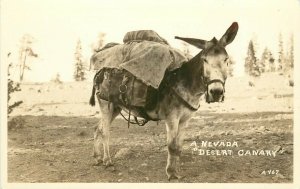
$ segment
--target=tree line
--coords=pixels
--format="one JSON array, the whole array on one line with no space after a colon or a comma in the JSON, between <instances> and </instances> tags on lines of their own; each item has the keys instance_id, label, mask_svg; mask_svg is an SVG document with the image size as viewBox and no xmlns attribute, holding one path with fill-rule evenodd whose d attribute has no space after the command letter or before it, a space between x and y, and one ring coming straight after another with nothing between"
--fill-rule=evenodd
<instances>
[{"instance_id":1,"label":"tree line","mask_svg":"<svg viewBox=\"0 0 300 189\"><path fill-rule=\"evenodd\" d=\"M288 48L284 49L284 45L282 37L282 34L279 34L278 43L278 58L276 63L276 61L273 54L268 47L265 47L264 51L262 53L260 58L258 58L254 42L253 40L250 40L248 46L247 55L245 59L245 65L244 63L245 73L250 76L257 77L266 72L279 72L285 74L286 74L291 70L293 69L294 65L294 37L292 33L287 43L287 47Z\"/></svg>"},{"instance_id":2,"label":"tree line","mask_svg":"<svg viewBox=\"0 0 300 189\"><path fill-rule=\"evenodd\" d=\"M259 59L257 55L255 41L250 39L248 46L247 54L244 65L245 69L245 73L250 76L257 77L266 72L279 72L284 74L288 72L293 69L294 65L294 38L293 34L290 36L285 49L282 37L282 34L280 34L278 40L278 58L276 62L273 54L270 49L266 46ZM19 82L14 82L10 77L10 70L13 66L12 62L9 63L8 70L8 102L10 99L10 95L15 92L20 90L20 83L24 80L25 71L30 71L30 61L35 58L38 58L39 55L34 51L33 45L36 41L35 38L28 34L24 34L20 40L19 49L19 58L17 66L19 73ZM88 64L84 58L82 54L82 46L80 38L76 44L74 55L74 68L73 77L75 81L82 81L86 79L86 72L88 69ZM97 41L91 45L92 52L95 53L99 51L104 45L105 33L99 33ZM233 73L235 62L232 57L229 57L228 66L228 75L233 77ZM186 57L191 57L189 46L185 43L182 43L182 50ZM18 106L23 102L21 101L11 103L8 108L9 113L11 113L14 107ZM52 81L57 83L61 83L60 76L58 72L55 77ZM7 56L9 58L11 55L11 51Z\"/></svg>"},{"instance_id":3,"label":"tree line","mask_svg":"<svg viewBox=\"0 0 300 189\"><path fill-rule=\"evenodd\" d=\"M268 47L265 47L260 57L258 57L254 40L250 40L248 46L247 54L244 65L245 73L251 76L257 77L266 72L279 72L286 73L293 68L294 64L294 38L292 34L288 41L287 49L284 49L284 45L282 37L282 34L280 34L278 40L278 57L276 62L274 55ZM22 82L26 71L30 71L31 69L29 65L33 58L37 58L38 54L34 51L33 46L35 39L30 34L26 34L20 39L19 56L19 63L16 65L19 70L19 82ZM76 81L82 81L86 79L86 71L89 70L87 61L83 57L81 40L79 39L76 44L74 55L74 66L73 79ZM99 33L97 41L91 45L91 51L96 52L104 46L105 33ZM232 57L229 57L228 66L228 72L229 76L233 76L233 73L235 62ZM187 57L191 56L189 47L186 43L182 43L182 51ZM58 72L53 80L60 82L60 76Z\"/></svg>"},{"instance_id":4,"label":"tree line","mask_svg":"<svg viewBox=\"0 0 300 189\"><path fill-rule=\"evenodd\" d=\"M82 47L80 39L77 42L74 55L75 55L75 67L73 77L75 81L82 81L86 80L86 70L88 70L88 65L86 61L84 61L82 54ZM96 42L92 44L91 45L92 52L95 53L99 51L104 45L104 41L106 34L101 32L101 33L98 34L98 38Z\"/></svg>"}]
</instances>

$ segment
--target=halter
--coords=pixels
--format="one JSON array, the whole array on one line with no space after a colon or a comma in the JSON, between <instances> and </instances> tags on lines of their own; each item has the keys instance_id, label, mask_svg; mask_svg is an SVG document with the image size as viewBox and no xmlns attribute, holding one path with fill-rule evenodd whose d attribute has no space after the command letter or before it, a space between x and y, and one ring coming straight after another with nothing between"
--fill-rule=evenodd
<instances>
[{"instance_id":1,"label":"halter","mask_svg":"<svg viewBox=\"0 0 300 189\"><path fill-rule=\"evenodd\" d=\"M221 83L225 91L225 82L219 79L214 79L207 82L207 88L208 90L208 86L213 83L219 83L217 82Z\"/></svg>"},{"instance_id":2,"label":"halter","mask_svg":"<svg viewBox=\"0 0 300 189\"><path fill-rule=\"evenodd\" d=\"M208 88L210 84L215 83L221 83L223 87L224 92L225 94L225 81L223 81L219 79L215 79L211 80L207 82L206 91L206 102L208 102L209 104L208 97ZM222 99L222 103L224 101L224 97L226 96L223 95Z\"/></svg>"}]
</instances>

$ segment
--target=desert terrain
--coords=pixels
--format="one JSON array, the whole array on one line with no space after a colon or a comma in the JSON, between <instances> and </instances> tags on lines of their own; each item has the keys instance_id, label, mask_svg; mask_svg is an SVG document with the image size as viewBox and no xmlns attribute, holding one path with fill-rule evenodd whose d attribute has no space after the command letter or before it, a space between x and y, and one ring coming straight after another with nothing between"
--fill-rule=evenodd
<instances>
[{"instance_id":1,"label":"desert terrain","mask_svg":"<svg viewBox=\"0 0 300 189\"><path fill-rule=\"evenodd\" d=\"M114 167L93 166L95 162L92 156L94 127L99 123L99 108L89 106L88 101L91 93L92 85L91 81L84 82L64 82L60 84L51 82L43 83L22 83L20 92L13 93L11 101L23 100L22 104L14 110L9 117L8 130L8 182L27 182L31 183L42 182L82 182L86 183L127 182L141 183L146 182L168 182L165 172L167 157L166 134L164 122L150 122L142 127L132 125L127 129L127 123L120 117L115 120L110 128L111 134L110 144ZM228 78L226 85L226 95L224 103L207 104L203 101L200 108L185 130L185 139L183 149L181 169L182 179L173 182L202 183L284 183L293 182L293 87L289 86L287 77L274 73L263 74L260 78L253 79L254 86L249 86L249 78L243 77L236 77ZM217 150L225 153L231 150L232 154L227 154L218 155L211 153ZM223 142L228 146L214 145L218 142ZM206 142L212 144L204 146Z\"/></svg>"}]
</instances>

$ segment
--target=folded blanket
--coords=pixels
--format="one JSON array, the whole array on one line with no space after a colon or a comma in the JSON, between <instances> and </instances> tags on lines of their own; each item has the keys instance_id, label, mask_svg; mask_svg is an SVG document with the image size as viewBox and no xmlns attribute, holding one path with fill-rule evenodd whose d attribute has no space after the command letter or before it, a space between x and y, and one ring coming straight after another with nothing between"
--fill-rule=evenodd
<instances>
[{"instance_id":1,"label":"folded blanket","mask_svg":"<svg viewBox=\"0 0 300 189\"><path fill-rule=\"evenodd\" d=\"M158 35L155 31L151 30L137 30L139 31L135 31L127 32L123 39L123 42L126 43L134 41L138 41L143 40L148 41L152 41L161 43L169 45L168 44L168 43L165 39Z\"/></svg>"},{"instance_id":2,"label":"folded blanket","mask_svg":"<svg viewBox=\"0 0 300 189\"><path fill-rule=\"evenodd\" d=\"M95 70L99 70L105 67L112 68L118 68L127 70L143 82L148 85L150 85L155 88L158 88L163 78L166 71L171 71L175 69L180 67L183 63L188 61L187 57L180 51L169 46L165 44L152 41L142 40L144 41L129 41L125 44L117 45L103 50L94 54L91 58L91 64Z\"/></svg>"}]
</instances>

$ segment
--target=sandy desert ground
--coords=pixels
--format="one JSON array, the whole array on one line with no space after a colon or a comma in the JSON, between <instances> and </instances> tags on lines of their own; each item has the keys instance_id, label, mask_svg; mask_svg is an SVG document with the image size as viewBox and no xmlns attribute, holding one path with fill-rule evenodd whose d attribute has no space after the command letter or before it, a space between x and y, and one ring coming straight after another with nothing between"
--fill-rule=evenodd
<instances>
[{"instance_id":1,"label":"sandy desert ground","mask_svg":"<svg viewBox=\"0 0 300 189\"><path fill-rule=\"evenodd\" d=\"M15 124L9 124L8 137L8 182L168 182L165 173L166 158L167 156L166 137L164 122L151 122L142 127L132 125L128 130L126 121L119 119L115 120L111 127L111 152L115 167L106 168L101 166L93 166L94 160L92 156L93 139L93 131L99 120L99 112L98 107L91 107L87 104L91 93L92 83L87 81L57 84L53 83L25 83L21 85L22 91L13 94L12 102L18 100L23 100L23 104L15 109L8 120L17 120ZM181 172L183 178L177 182L221 183L262 182L266 183L279 182L293 182L293 87L288 86L288 79L281 75L272 73L264 75L254 81L255 86L251 88L248 84L249 79L244 77L228 78L226 85L226 97L224 103L214 104L207 104L203 102L201 107L186 129L186 137L182 159ZM237 146L225 147L201 146L202 141L215 142L219 141L228 142L236 142ZM199 155L200 150L232 150L233 155ZM255 150L275 152L275 156L261 155L249 155L244 152ZM195 142L200 145L197 151L194 146Z\"/></svg>"}]
</instances>

